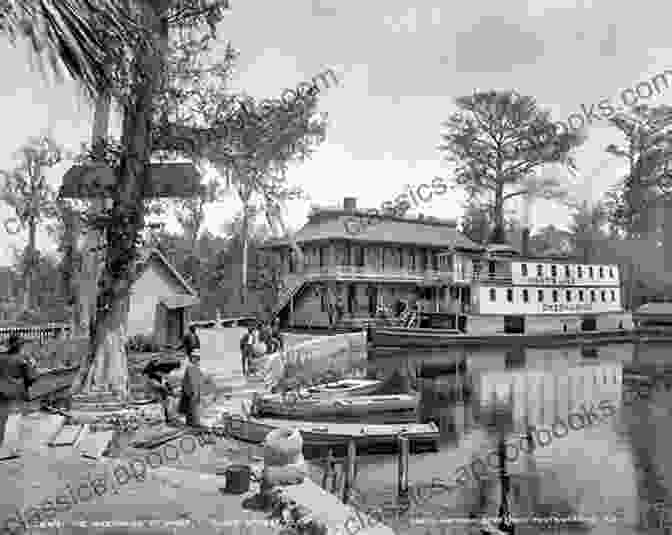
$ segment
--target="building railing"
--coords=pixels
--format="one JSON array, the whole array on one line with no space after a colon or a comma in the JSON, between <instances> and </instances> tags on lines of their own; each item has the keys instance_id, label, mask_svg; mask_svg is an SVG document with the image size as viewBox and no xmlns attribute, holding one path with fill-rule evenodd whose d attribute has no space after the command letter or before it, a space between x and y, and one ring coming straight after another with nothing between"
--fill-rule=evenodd
<instances>
[{"instance_id":1,"label":"building railing","mask_svg":"<svg viewBox=\"0 0 672 535\"><path fill-rule=\"evenodd\" d=\"M352 277L365 279L372 278L379 278L383 277L408 280L412 281L431 280L444 280L453 278L453 273L450 271L443 271L431 269L427 270L423 270L399 268L387 268L379 269L369 266L328 266L322 267L310 266L297 273L292 273L288 275L291 277L300 277L306 280L312 280L327 277Z\"/></svg>"},{"instance_id":2,"label":"building railing","mask_svg":"<svg viewBox=\"0 0 672 535\"><path fill-rule=\"evenodd\" d=\"M23 326L4 326L0 327L0 343L6 343L11 335L15 334L21 337L22 340L38 341L41 345L45 343L50 339L67 338L71 338L71 325L64 323L31 326L27 325Z\"/></svg>"}]
</instances>

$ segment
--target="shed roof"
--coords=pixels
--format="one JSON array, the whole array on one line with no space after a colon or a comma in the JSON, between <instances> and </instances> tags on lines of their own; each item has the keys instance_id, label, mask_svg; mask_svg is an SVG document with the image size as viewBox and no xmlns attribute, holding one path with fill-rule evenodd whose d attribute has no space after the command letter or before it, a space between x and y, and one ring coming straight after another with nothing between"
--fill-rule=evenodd
<instances>
[{"instance_id":1,"label":"shed roof","mask_svg":"<svg viewBox=\"0 0 672 535\"><path fill-rule=\"evenodd\" d=\"M186 292L190 297L198 297L198 293L196 291L184 278L177 270L159 250L155 248L146 248L148 249L141 250L139 256L136 260L135 279L135 283L145 272L152 261L158 262L164 266L174 279Z\"/></svg>"}]
</instances>

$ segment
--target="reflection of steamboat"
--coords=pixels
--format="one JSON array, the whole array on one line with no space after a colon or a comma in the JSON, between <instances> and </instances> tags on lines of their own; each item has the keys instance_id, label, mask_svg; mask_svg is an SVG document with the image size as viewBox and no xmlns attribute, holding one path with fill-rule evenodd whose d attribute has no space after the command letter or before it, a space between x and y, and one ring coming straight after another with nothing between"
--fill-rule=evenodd
<instances>
[{"instance_id":1,"label":"reflection of steamboat","mask_svg":"<svg viewBox=\"0 0 672 535\"><path fill-rule=\"evenodd\" d=\"M385 215L373 224L361 226L354 235L350 224L367 213L357 209L355 199L346 198L342 208L314 208L307 223L294 237L304 256L300 261L287 241L274 241L265 246L265 252L279 269L284 284L275 312L285 327L304 329L325 328L347 330L370 327L374 347L413 347L493 343L508 344L519 339L526 343L573 342L585 340L616 341L629 339L631 321L622 309L619 271L616 265L586 264L567 258L526 256L506 245L486 247L477 245L458 232L455 223L427 217L410 218Z\"/></svg>"}]
</instances>

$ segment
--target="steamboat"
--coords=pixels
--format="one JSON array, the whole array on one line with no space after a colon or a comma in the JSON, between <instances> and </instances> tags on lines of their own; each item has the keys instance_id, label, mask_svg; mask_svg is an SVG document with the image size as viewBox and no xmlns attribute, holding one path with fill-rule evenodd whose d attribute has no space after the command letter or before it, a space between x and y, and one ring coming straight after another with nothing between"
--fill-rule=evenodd
<instances>
[{"instance_id":1,"label":"steamboat","mask_svg":"<svg viewBox=\"0 0 672 535\"><path fill-rule=\"evenodd\" d=\"M452 345L569 344L585 342L633 341L632 316L623 310L619 265L587 264L567 256L538 257L530 254L524 238L521 252L506 244L486 246L474 243L458 231L456 222L421 216L405 217L382 215L371 221L368 211L357 209L355 198L345 198L342 208L314 207L306 224L293 238L301 254L286 240L269 241L262 249L267 261L275 265L282 284L274 313L284 329L346 331L368 329L371 349L439 347Z\"/></svg>"}]
</instances>

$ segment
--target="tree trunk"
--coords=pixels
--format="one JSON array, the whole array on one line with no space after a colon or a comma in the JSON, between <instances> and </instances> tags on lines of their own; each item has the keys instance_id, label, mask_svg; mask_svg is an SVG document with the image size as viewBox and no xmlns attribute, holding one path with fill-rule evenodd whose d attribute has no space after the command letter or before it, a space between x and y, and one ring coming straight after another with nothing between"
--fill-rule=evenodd
<instances>
[{"instance_id":1,"label":"tree trunk","mask_svg":"<svg viewBox=\"0 0 672 535\"><path fill-rule=\"evenodd\" d=\"M494 224L492 235L490 241L493 243L505 243L504 210L504 189L503 184L498 183L495 190Z\"/></svg>"},{"instance_id":2,"label":"tree trunk","mask_svg":"<svg viewBox=\"0 0 672 535\"><path fill-rule=\"evenodd\" d=\"M33 305L33 281L34 273L33 273L35 261L34 262L36 247L36 230L37 224L33 215L29 222L29 233L28 242L25 255L24 293L23 298L23 310L26 311L31 310Z\"/></svg>"},{"instance_id":3,"label":"tree trunk","mask_svg":"<svg viewBox=\"0 0 672 535\"><path fill-rule=\"evenodd\" d=\"M125 107L122 129L122 146L124 150L117 173L117 189L111 216L113 223L106 226L106 259L101 281L101 290L98 296L96 316L91 335L93 349L87 366L82 366L74 388L85 394L102 391L115 393L122 400L128 398L128 375L125 328L127 318L132 266L136 258L139 236L144 224L144 203L151 151L151 129L153 110L153 97L160 88L162 66L168 44L168 25L166 19L160 17L151 5L143 3L138 6L144 11L148 27L154 29L157 47L148 46L138 50L133 62L133 84L132 95Z\"/></svg>"},{"instance_id":4,"label":"tree trunk","mask_svg":"<svg viewBox=\"0 0 672 535\"><path fill-rule=\"evenodd\" d=\"M245 205L243 214L242 231L243 248L242 255L242 270L241 293L241 305L247 305L247 294L248 286L247 282L248 270L248 250L249 246L248 231L248 208L246 203Z\"/></svg>"}]
</instances>

